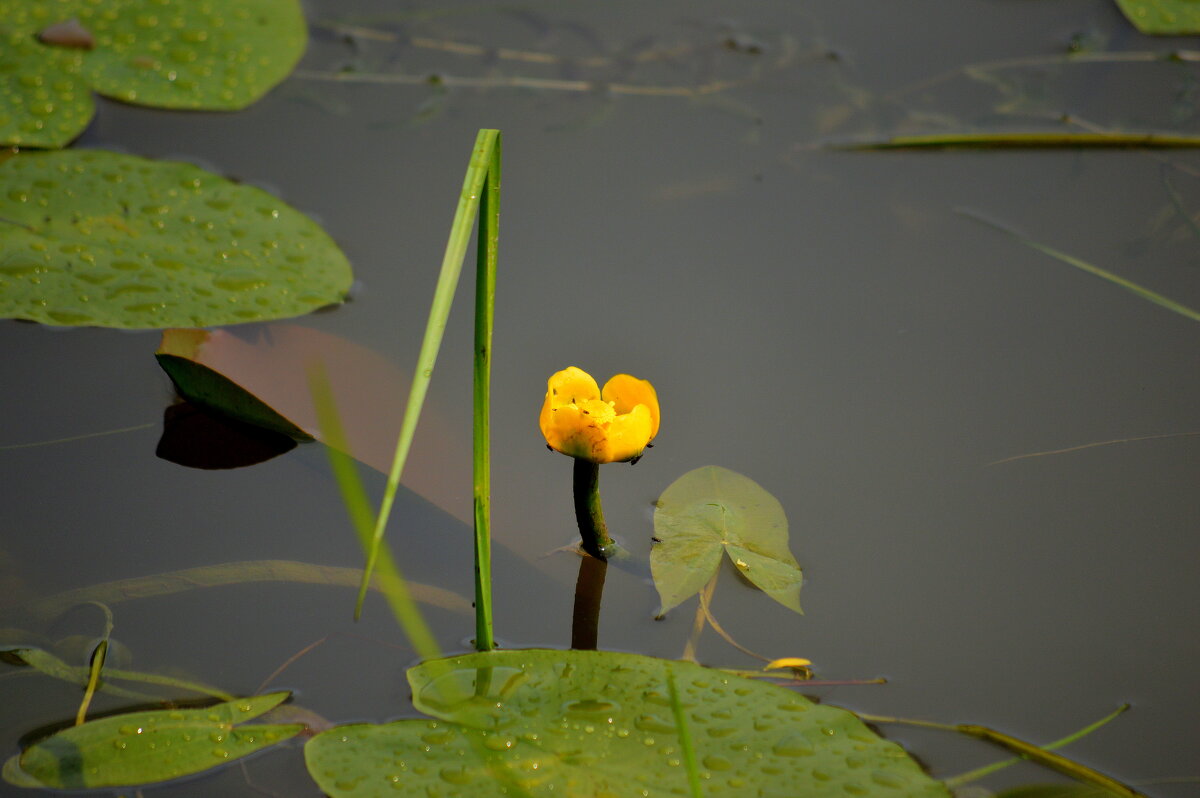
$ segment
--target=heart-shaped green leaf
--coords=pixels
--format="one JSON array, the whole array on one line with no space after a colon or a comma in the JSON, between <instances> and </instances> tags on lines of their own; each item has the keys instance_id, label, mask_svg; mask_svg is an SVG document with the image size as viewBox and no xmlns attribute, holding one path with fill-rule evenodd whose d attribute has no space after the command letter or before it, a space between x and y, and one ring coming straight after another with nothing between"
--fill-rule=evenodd
<instances>
[{"instance_id":1,"label":"heart-shaped green leaf","mask_svg":"<svg viewBox=\"0 0 1200 798\"><path fill-rule=\"evenodd\" d=\"M5 778L22 784L64 789L95 788L154 783L197 773L240 758L298 734L305 727L299 724L279 725L234 726L273 709L289 696L284 692L227 701L204 709L159 710L116 715L67 728L31 745L4 765Z\"/></svg>"},{"instance_id":2,"label":"heart-shaped green leaf","mask_svg":"<svg viewBox=\"0 0 1200 798\"><path fill-rule=\"evenodd\" d=\"M802 579L800 567L789 550L787 519L779 502L754 481L738 473L716 466L706 466L686 473L669 486L658 499L654 516L656 544L650 556L652 575L661 600L661 615L699 591L712 577L720 563L722 551L726 552L741 574L778 602L800 613L799 595Z\"/></svg>"},{"instance_id":3,"label":"heart-shaped green leaf","mask_svg":"<svg viewBox=\"0 0 1200 798\"><path fill-rule=\"evenodd\" d=\"M55 324L138 328L211 326L294 316L343 300L352 280L349 263L333 241L314 222L271 195L250 186L236 184L188 164L156 161L101 151L71 151L21 153L0 161L0 315Z\"/></svg>"},{"instance_id":4,"label":"heart-shaped green leaf","mask_svg":"<svg viewBox=\"0 0 1200 798\"><path fill-rule=\"evenodd\" d=\"M865 795L901 798L947 798L949 790L926 774L898 745L879 738L850 712L811 702L790 690L686 663L615 652L530 650L488 652L428 662L408 671L416 705L439 720L408 720L389 724L340 726L312 738L304 748L309 771L327 795L337 798L444 795L471 798L500 795L672 796L688 794L688 777L667 678L673 673L705 795L825 798Z\"/></svg>"},{"instance_id":5,"label":"heart-shaped green leaf","mask_svg":"<svg viewBox=\"0 0 1200 798\"><path fill-rule=\"evenodd\" d=\"M1194 0L1117 0L1120 9L1129 20L1140 32L1148 34L1181 35L1200 33L1200 4Z\"/></svg>"},{"instance_id":6,"label":"heart-shaped green leaf","mask_svg":"<svg viewBox=\"0 0 1200 798\"><path fill-rule=\"evenodd\" d=\"M83 131L93 112L91 90L126 102L168 108L235 110L254 102L289 73L306 48L307 31L298 0L119 0L0 0L0 143L61 148ZM72 36L55 35L64 28L74 31Z\"/></svg>"}]
</instances>

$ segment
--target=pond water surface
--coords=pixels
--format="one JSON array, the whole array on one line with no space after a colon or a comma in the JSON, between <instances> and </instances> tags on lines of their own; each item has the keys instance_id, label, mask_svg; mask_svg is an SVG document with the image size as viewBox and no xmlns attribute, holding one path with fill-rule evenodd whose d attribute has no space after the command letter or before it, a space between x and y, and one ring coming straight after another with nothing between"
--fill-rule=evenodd
<instances>
[{"instance_id":1,"label":"pond water surface","mask_svg":"<svg viewBox=\"0 0 1200 798\"><path fill-rule=\"evenodd\" d=\"M353 260L358 284L348 305L291 322L370 348L406 373L412 369L468 152L479 127L502 129L505 152L492 414L496 628L504 645L568 647L577 557L554 551L574 538L569 460L547 451L535 424L547 376L566 365L649 378L659 390L664 422L655 446L639 464L601 469L608 524L636 557L608 574L599 646L679 658L692 626L694 599L659 621L647 567L654 499L683 472L712 463L749 475L782 501L806 581L798 617L725 571L713 612L742 645L768 656L808 656L822 679L888 678L885 685L812 689L826 701L870 713L986 725L1037 743L1059 738L1129 701L1134 709L1067 752L1157 798L1200 795L1195 739L1200 493L1200 342L1194 322L1075 269L955 211L965 207L1191 306L1200 306L1199 239L1180 213L1200 209L1200 156L1181 150L850 152L823 145L908 132L1054 128L1061 113L1104 127L1196 131L1197 66L1186 63L1020 66L971 79L965 65L1063 55L1072 46L1141 52L1195 44L1136 35L1109 0L921 0L913 2L404 3L308 2L314 38L298 73L244 113L193 116L105 103L78 145L194 162L268 189L319 220ZM7 606L101 582L237 560L289 560L354 567L362 562L320 444L308 444L254 467L202 472L155 457L172 388L152 357L159 334L3 323L2 446L137 426L132 432L0 452L0 597ZM268 686L296 689L298 703L332 721L391 719L411 712L404 670L416 657L377 596L354 624L350 588L253 583L115 603L115 634L137 669L186 676L244 694ZM470 596L470 276L452 314L414 460L389 535L402 570L413 579ZM317 795L295 746L195 780L145 791L155 795ZM27 731L74 716L79 691L36 676L0 675L4 757ZM941 778L1005 757L1001 750L941 732L886 727ZM53 638L99 634L99 611L82 606L53 621L10 612L2 624ZM428 614L446 651L470 649L470 613L433 608ZM706 631L697 654L705 664L750 669L761 664ZM1025 764L983 783L991 789L1063 778ZM355 75L445 75L444 83L328 81L343 68ZM541 62L502 57L495 47L561 56ZM1141 436L1161 436L1001 462L1007 458ZM244 325L235 332L252 340L272 325ZM384 477L363 469L375 497Z\"/></svg>"}]
</instances>

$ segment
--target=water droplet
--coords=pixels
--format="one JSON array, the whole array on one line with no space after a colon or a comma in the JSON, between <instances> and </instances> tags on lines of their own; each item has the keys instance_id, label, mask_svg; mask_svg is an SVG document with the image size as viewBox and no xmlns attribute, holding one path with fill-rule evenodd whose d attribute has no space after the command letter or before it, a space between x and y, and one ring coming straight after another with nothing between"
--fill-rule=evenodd
<instances>
[{"instance_id":1,"label":"water droplet","mask_svg":"<svg viewBox=\"0 0 1200 798\"><path fill-rule=\"evenodd\" d=\"M221 748L216 748L212 750L212 755L218 758L223 759L228 758L230 755L228 750Z\"/></svg>"},{"instance_id":2,"label":"water droplet","mask_svg":"<svg viewBox=\"0 0 1200 798\"><path fill-rule=\"evenodd\" d=\"M127 742L119 739L114 741L114 747L119 750L125 750L128 746Z\"/></svg>"},{"instance_id":3,"label":"water droplet","mask_svg":"<svg viewBox=\"0 0 1200 798\"><path fill-rule=\"evenodd\" d=\"M702 762L705 767L711 770L719 771L723 771L732 769L734 765L729 759L716 755L708 755L703 758Z\"/></svg>"},{"instance_id":4,"label":"water droplet","mask_svg":"<svg viewBox=\"0 0 1200 798\"><path fill-rule=\"evenodd\" d=\"M464 767L455 766L441 768L438 774L440 778L450 784L458 785L462 786L471 783L474 779L473 774Z\"/></svg>"},{"instance_id":5,"label":"water droplet","mask_svg":"<svg viewBox=\"0 0 1200 798\"><path fill-rule=\"evenodd\" d=\"M213 285L218 288L229 291L250 291L265 287L270 282L259 274L249 271L234 270L225 273L213 279Z\"/></svg>"},{"instance_id":6,"label":"water droplet","mask_svg":"<svg viewBox=\"0 0 1200 798\"><path fill-rule=\"evenodd\" d=\"M782 740L774 745L772 750L776 755L793 757L798 756L809 756L814 754L815 750L810 742L804 738L798 735L793 735Z\"/></svg>"},{"instance_id":7,"label":"water droplet","mask_svg":"<svg viewBox=\"0 0 1200 798\"><path fill-rule=\"evenodd\" d=\"M649 714L643 714L636 719L634 724L639 730L663 733L676 733L676 728L675 724L655 715Z\"/></svg>"},{"instance_id":8,"label":"water droplet","mask_svg":"<svg viewBox=\"0 0 1200 798\"><path fill-rule=\"evenodd\" d=\"M882 786L899 789L903 787L904 781L893 774L883 771L874 771L871 777L874 782Z\"/></svg>"},{"instance_id":9,"label":"water droplet","mask_svg":"<svg viewBox=\"0 0 1200 798\"><path fill-rule=\"evenodd\" d=\"M503 735L491 735L484 739L484 745L491 750L499 751L511 749L516 743L516 739Z\"/></svg>"}]
</instances>

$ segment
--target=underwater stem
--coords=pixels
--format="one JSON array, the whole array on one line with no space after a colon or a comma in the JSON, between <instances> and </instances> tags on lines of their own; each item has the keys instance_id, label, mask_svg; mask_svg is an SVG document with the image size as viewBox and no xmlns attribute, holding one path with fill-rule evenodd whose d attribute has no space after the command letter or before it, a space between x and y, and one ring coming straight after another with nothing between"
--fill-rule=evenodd
<instances>
[{"instance_id":1,"label":"underwater stem","mask_svg":"<svg viewBox=\"0 0 1200 798\"><path fill-rule=\"evenodd\" d=\"M596 558L606 560L615 553L616 545L609 535L603 514L598 484L598 474L599 464L580 458L574 459L573 484L575 513L584 551Z\"/></svg>"}]
</instances>

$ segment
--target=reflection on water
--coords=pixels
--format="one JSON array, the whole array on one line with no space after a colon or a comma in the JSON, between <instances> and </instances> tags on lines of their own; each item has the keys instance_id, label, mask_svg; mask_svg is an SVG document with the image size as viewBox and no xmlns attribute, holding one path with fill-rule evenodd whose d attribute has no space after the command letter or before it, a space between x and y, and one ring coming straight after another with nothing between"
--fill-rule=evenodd
<instances>
[{"instance_id":1,"label":"reflection on water","mask_svg":"<svg viewBox=\"0 0 1200 798\"><path fill-rule=\"evenodd\" d=\"M432 15L367 1L310 5L310 18L385 31L394 41L319 29L302 69L472 78L476 83L289 81L247 112L225 115L168 114L105 103L80 145L202 160L223 173L274 186L284 200L316 216L352 259L363 290L345 307L294 322L357 344L406 374L413 365L465 157L479 126L504 129L506 156L492 412L497 635L510 647L569 645L576 558L550 552L575 538L569 477L536 429L546 376L566 362L653 378L665 419L655 446L636 466L605 471L606 520L636 560L608 570L598 647L680 657L694 621L692 602L654 622L657 598L645 575L654 499L683 472L712 463L748 475L782 502L806 580L801 618L726 575L712 612L742 645L770 656L808 656L825 679L888 677L888 685L821 688L825 700L876 714L982 723L1032 741L1053 741L1129 700L1135 709L1067 750L1157 798L1193 795L1197 773L1189 720L1199 712L1190 664L1195 661L1197 437L1153 437L1197 431L1198 349L1194 323L953 214L966 206L1191 307L1200 306L1193 225L1200 198L1197 155L1179 151L847 153L812 146L825 139L1050 124L1065 110L1101 126L1188 129L1194 63L990 67L981 80L963 66L1061 55L1078 35L1119 52L1161 51L1187 43L1132 34L1109 1L1063 4L760 2L731 11L721 3L529 7L521 12L442 3ZM197 472L154 457L158 428L40 447L0 451L0 605L8 607L88 585L237 561L282 560L351 568L362 562L317 443L246 469ZM330 721L381 720L412 713L402 670L414 659L379 600L352 624L353 587L271 584L221 586L116 604L114 633L140 670L170 673L238 692L295 687L298 704ZM44 328L9 322L3 328L2 446L157 422L172 393L153 359L158 335ZM442 494L406 494L389 533L405 576L471 596L468 465L460 446L471 419L469 301L457 301L428 404L448 439L423 426L424 445L446 457L408 464ZM7 754L24 732L73 717L80 691L4 665L0 701ZM1006 754L941 733L888 728L945 778ZM251 782L282 795L316 794L294 749L250 761ZM169 795L255 794L238 769L161 789ZM99 631L11 611L1 625L50 641ZM446 650L469 649L470 617L434 607L428 613ZM706 631L697 652L705 664L754 669L760 665ZM701 96L619 93L606 85L702 86L718 79L742 82ZM1023 765L987 782L993 787L1059 778ZM545 62L501 57L502 49L562 56ZM583 81L575 92L514 80ZM482 48L482 52L417 46L418 39ZM101 695L96 712L129 704ZM1072 450L989 465L1020 454Z\"/></svg>"}]
</instances>

